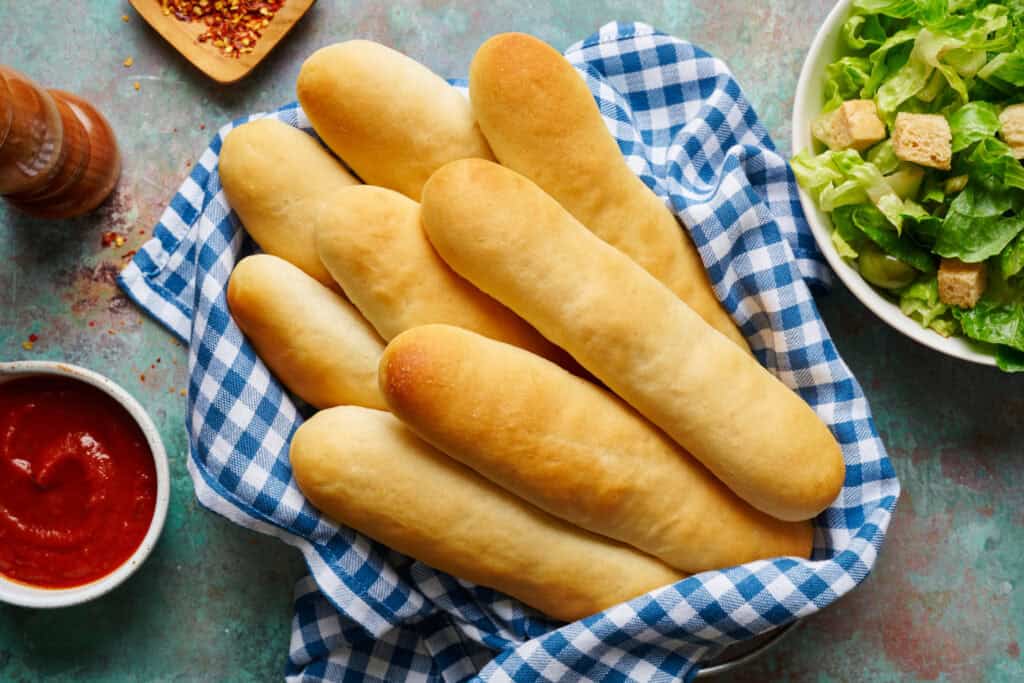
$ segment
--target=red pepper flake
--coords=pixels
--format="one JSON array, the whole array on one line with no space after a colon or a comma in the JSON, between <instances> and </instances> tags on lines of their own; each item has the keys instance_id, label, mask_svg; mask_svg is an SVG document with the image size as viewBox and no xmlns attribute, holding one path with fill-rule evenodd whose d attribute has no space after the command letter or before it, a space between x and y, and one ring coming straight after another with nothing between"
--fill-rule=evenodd
<instances>
[{"instance_id":1,"label":"red pepper flake","mask_svg":"<svg viewBox=\"0 0 1024 683\"><path fill-rule=\"evenodd\" d=\"M158 357L156 360L157 363L160 363L161 361L161 357Z\"/></svg>"},{"instance_id":2,"label":"red pepper flake","mask_svg":"<svg viewBox=\"0 0 1024 683\"><path fill-rule=\"evenodd\" d=\"M95 327L96 323L94 320L92 320L88 322L89 327Z\"/></svg>"},{"instance_id":3,"label":"red pepper flake","mask_svg":"<svg viewBox=\"0 0 1024 683\"><path fill-rule=\"evenodd\" d=\"M130 250L121 255L121 259L125 261L131 260L132 257L137 253L136 250Z\"/></svg>"},{"instance_id":4,"label":"red pepper flake","mask_svg":"<svg viewBox=\"0 0 1024 683\"><path fill-rule=\"evenodd\" d=\"M40 338L35 334L34 333L29 335L28 340L33 343L35 343Z\"/></svg>"},{"instance_id":5,"label":"red pepper flake","mask_svg":"<svg viewBox=\"0 0 1024 683\"><path fill-rule=\"evenodd\" d=\"M205 130L206 126L204 123L202 123L199 125L199 129L201 130Z\"/></svg>"},{"instance_id":6,"label":"red pepper flake","mask_svg":"<svg viewBox=\"0 0 1024 683\"><path fill-rule=\"evenodd\" d=\"M275 15L284 6L285 0L160 0L164 15L173 15L179 20L185 22L202 22L207 28L198 38L199 43L208 43L225 56L235 58L254 50L254 45Z\"/></svg>"}]
</instances>

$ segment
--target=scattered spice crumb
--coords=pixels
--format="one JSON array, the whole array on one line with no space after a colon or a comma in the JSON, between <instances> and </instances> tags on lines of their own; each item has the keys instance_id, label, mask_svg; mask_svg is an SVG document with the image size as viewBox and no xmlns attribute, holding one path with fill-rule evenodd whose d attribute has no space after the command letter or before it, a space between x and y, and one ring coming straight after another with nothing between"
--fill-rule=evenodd
<instances>
[{"instance_id":1,"label":"scattered spice crumb","mask_svg":"<svg viewBox=\"0 0 1024 683\"><path fill-rule=\"evenodd\" d=\"M139 85L141 84L137 81L136 80L133 84L133 86L134 90L139 91L141 86Z\"/></svg>"},{"instance_id":2,"label":"scattered spice crumb","mask_svg":"<svg viewBox=\"0 0 1024 683\"><path fill-rule=\"evenodd\" d=\"M157 357L156 362L159 363L161 362L161 357Z\"/></svg>"},{"instance_id":3,"label":"scattered spice crumb","mask_svg":"<svg viewBox=\"0 0 1024 683\"><path fill-rule=\"evenodd\" d=\"M129 68L133 66L134 61L132 57L130 56L123 61L123 65L125 68Z\"/></svg>"},{"instance_id":4,"label":"scattered spice crumb","mask_svg":"<svg viewBox=\"0 0 1024 683\"><path fill-rule=\"evenodd\" d=\"M145 374L141 374L140 373L139 378L141 382L145 382Z\"/></svg>"},{"instance_id":5,"label":"scattered spice crumb","mask_svg":"<svg viewBox=\"0 0 1024 683\"><path fill-rule=\"evenodd\" d=\"M116 332L113 328L109 328L108 330L108 334L113 335L117 334L116 333Z\"/></svg>"},{"instance_id":6,"label":"scattered spice crumb","mask_svg":"<svg viewBox=\"0 0 1024 683\"><path fill-rule=\"evenodd\" d=\"M172 386L168 388L168 393L172 394L175 393L175 388Z\"/></svg>"},{"instance_id":7,"label":"scattered spice crumb","mask_svg":"<svg viewBox=\"0 0 1024 683\"><path fill-rule=\"evenodd\" d=\"M26 341L22 342L22 345L21 345L24 350L29 351L33 349L34 345L34 343L26 340Z\"/></svg>"},{"instance_id":8,"label":"scattered spice crumb","mask_svg":"<svg viewBox=\"0 0 1024 683\"><path fill-rule=\"evenodd\" d=\"M145 235L145 229L140 229L139 232L140 235Z\"/></svg>"},{"instance_id":9,"label":"scattered spice crumb","mask_svg":"<svg viewBox=\"0 0 1024 683\"><path fill-rule=\"evenodd\" d=\"M185 389L183 389L179 392L181 396L187 396L187 393Z\"/></svg>"},{"instance_id":10,"label":"scattered spice crumb","mask_svg":"<svg viewBox=\"0 0 1024 683\"><path fill-rule=\"evenodd\" d=\"M129 15L125 14L124 13L121 17L122 22L126 22L125 23L129 22L130 18Z\"/></svg>"},{"instance_id":11,"label":"scattered spice crumb","mask_svg":"<svg viewBox=\"0 0 1024 683\"><path fill-rule=\"evenodd\" d=\"M134 249L128 251L121 255L121 259L125 261L131 260L131 258L137 253Z\"/></svg>"}]
</instances>

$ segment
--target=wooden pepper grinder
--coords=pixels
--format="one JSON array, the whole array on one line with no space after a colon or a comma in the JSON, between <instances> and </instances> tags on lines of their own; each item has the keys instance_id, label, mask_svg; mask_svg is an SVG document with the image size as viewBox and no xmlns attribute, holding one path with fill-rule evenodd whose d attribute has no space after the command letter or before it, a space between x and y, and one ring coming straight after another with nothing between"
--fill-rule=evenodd
<instances>
[{"instance_id":1,"label":"wooden pepper grinder","mask_svg":"<svg viewBox=\"0 0 1024 683\"><path fill-rule=\"evenodd\" d=\"M114 133L105 118L87 102L72 94L58 90L44 90L22 74L8 67L0 66L0 194L13 206L33 216L54 219L67 218L88 213L100 205L112 192L120 175L121 161Z\"/></svg>"}]
</instances>

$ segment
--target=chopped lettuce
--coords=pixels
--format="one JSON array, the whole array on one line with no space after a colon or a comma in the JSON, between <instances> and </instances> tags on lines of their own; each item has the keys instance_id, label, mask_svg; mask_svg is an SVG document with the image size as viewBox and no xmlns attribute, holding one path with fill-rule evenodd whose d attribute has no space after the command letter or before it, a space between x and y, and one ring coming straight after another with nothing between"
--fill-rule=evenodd
<instances>
[{"instance_id":1,"label":"chopped lettuce","mask_svg":"<svg viewBox=\"0 0 1024 683\"><path fill-rule=\"evenodd\" d=\"M1020 351L1006 346L998 346L996 353L997 366L1005 372L1014 373L1024 372L1024 351Z\"/></svg>"},{"instance_id":2,"label":"chopped lettuce","mask_svg":"<svg viewBox=\"0 0 1024 683\"><path fill-rule=\"evenodd\" d=\"M962 163L973 181L997 189L1003 186L1024 190L1024 166L1014 157L1011 148L1000 140L990 137L983 140L977 144Z\"/></svg>"},{"instance_id":3,"label":"chopped lettuce","mask_svg":"<svg viewBox=\"0 0 1024 683\"><path fill-rule=\"evenodd\" d=\"M826 76L825 91L826 103L822 111L828 113L838 108L847 99L857 99L870 77L871 64L866 58L856 57L844 57L826 67Z\"/></svg>"},{"instance_id":4,"label":"chopped lettuce","mask_svg":"<svg viewBox=\"0 0 1024 683\"><path fill-rule=\"evenodd\" d=\"M1000 130L1000 124L998 112L995 106L987 102L971 102L960 108L948 118L953 135L952 152L958 152L977 142L995 135Z\"/></svg>"},{"instance_id":5,"label":"chopped lettuce","mask_svg":"<svg viewBox=\"0 0 1024 683\"><path fill-rule=\"evenodd\" d=\"M937 279L935 275L927 275L921 277L900 293L899 307L902 312L916 321L924 327L934 329L944 336L950 336L956 332L958 325L950 312L949 306L940 302L939 297Z\"/></svg>"},{"instance_id":6,"label":"chopped lettuce","mask_svg":"<svg viewBox=\"0 0 1024 683\"><path fill-rule=\"evenodd\" d=\"M905 201L919 190L924 172L918 168L904 168L886 177L879 168L872 163L864 160L856 150L826 151L815 157L806 152L798 155L791 160L791 165L799 183L813 196L817 204L825 211L833 211L839 207L872 203L898 231L902 230L903 215L917 213L919 207Z\"/></svg>"},{"instance_id":7,"label":"chopped lettuce","mask_svg":"<svg viewBox=\"0 0 1024 683\"><path fill-rule=\"evenodd\" d=\"M1000 256L1000 271L1003 277L1007 279L1011 278L1019 274L1024 268L1024 232L1021 232L1002 252Z\"/></svg>"},{"instance_id":8,"label":"chopped lettuce","mask_svg":"<svg viewBox=\"0 0 1024 683\"><path fill-rule=\"evenodd\" d=\"M864 235L888 254L924 273L933 273L937 270L935 257L925 249L918 246L908 236L901 236L894 231L887 218L875 207L869 204L839 207L833 213L833 220L837 230L848 235L856 231Z\"/></svg>"},{"instance_id":9,"label":"chopped lettuce","mask_svg":"<svg viewBox=\"0 0 1024 683\"><path fill-rule=\"evenodd\" d=\"M947 0L855 0L854 9L866 14L877 14L900 19L911 18L920 20L925 23L940 20L943 16L947 7Z\"/></svg>"},{"instance_id":10,"label":"chopped lettuce","mask_svg":"<svg viewBox=\"0 0 1024 683\"><path fill-rule=\"evenodd\" d=\"M842 34L845 45L853 51L861 51L869 48L873 49L879 47L884 43L888 36L877 15L854 15L842 26Z\"/></svg>"},{"instance_id":11,"label":"chopped lettuce","mask_svg":"<svg viewBox=\"0 0 1024 683\"><path fill-rule=\"evenodd\" d=\"M1014 203L1014 196L1008 191L992 191L970 183L951 204L934 247L935 252L941 256L956 258L966 262L977 263L1000 254L1024 229L1024 214L1007 215Z\"/></svg>"},{"instance_id":12,"label":"chopped lettuce","mask_svg":"<svg viewBox=\"0 0 1024 683\"><path fill-rule=\"evenodd\" d=\"M965 335L978 341L1008 346L1019 351L1024 351L1024 302L1001 303L985 295L973 309L955 309L952 314L960 323Z\"/></svg>"},{"instance_id":13,"label":"chopped lettuce","mask_svg":"<svg viewBox=\"0 0 1024 683\"><path fill-rule=\"evenodd\" d=\"M889 174L895 172L901 165L901 161L895 154L891 141L889 139L875 145L867 151L866 157L866 161L877 167L882 174Z\"/></svg>"},{"instance_id":14,"label":"chopped lettuce","mask_svg":"<svg viewBox=\"0 0 1024 683\"><path fill-rule=\"evenodd\" d=\"M866 274L880 250L922 273L912 285L889 291L898 295L901 310L916 321L944 335L965 335L991 351L1004 371L1024 371L1024 166L1004 140L999 115L1004 108L1024 101L1024 0L853 0L851 15L841 28L840 55L825 69L823 114L814 125L816 139L826 141L830 113L851 99L874 99L879 115L890 129L898 112L938 114L947 118L952 134L952 166L949 170L925 169L896 158L891 140L883 140L865 152L832 149L816 156L807 151L792 160L797 179L822 209L832 213L832 241L840 256L853 261ZM936 273L939 257L987 264L989 288L974 309L948 307L939 300Z\"/></svg>"}]
</instances>

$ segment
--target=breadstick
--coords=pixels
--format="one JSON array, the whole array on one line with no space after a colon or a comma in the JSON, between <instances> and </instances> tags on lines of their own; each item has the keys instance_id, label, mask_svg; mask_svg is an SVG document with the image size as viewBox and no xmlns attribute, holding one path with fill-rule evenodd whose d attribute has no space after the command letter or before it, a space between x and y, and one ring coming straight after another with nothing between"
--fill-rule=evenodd
<instances>
[{"instance_id":1,"label":"breadstick","mask_svg":"<svg viewBox=\"0 0 1024 683\"><path fill-rule=\"evenodd\" d=\"M339 407L318 413L298 429L291 444L290 459L296 479L306 497L330 517L433 567L511 595L557 619L574 621L685 577L680 573L636 550L569 525L528 504L423 442L390 413L355 407Z\"/></svg>"},{"instance_id":2,"label":"breadstick","mask_svg":"<svg viewBox=\"0 0 1024 683\"><path fill-rule=\"evenodd\" d=\"M532 180L598 236L631 257L674 292L709 323L746 350L748 344L714 294L698 252L663 200L654 194L629 167L607 128L585 80L562 55L539 39L518 32L495 35L479 48L470 67L470 93L475 116L498 161Z\"/></svg>"},{"instance_id":3,"label":"breadstick","mask_svg":"<svg viewBox=\"0 0 1024 683\"><path fill-rule=\"evenodd\" d=\"M388 187L419 201L422 186L433 171L449 161L472 157L494 159L473 117L471 106L465 97L439 76L406 55L374 42L363 40L353 40L321 48L302 65L297 84L298 99L320 137L367 183Z\"/></svg>"},{"instance_id":4,"label":"breadstick","mask_svg":"<svg viewBox=\"0 0 1024 683\"><path fill-rule=\"evenodd\" d=\"M795 521L814 517L834 500L843 484L844 464L838 443L812 409L799 397L623 253L599 239L531 181L495 163L465 159L445 166L431 178L424 190L423 223L432 244L455 271L523 317L549 339L568 351L578 362L701 461L732 490L756 508L781 519Z\"/></svg>"},{"instance_id":5,"label":"breadstick","mask_svg":"<svg viewBox=\"0 0 1024 683\"><path fill-rule=\"evenodd\" d=\"M430 325L414 328L398 336L385 349L379 372L381 390L392 412L428 442L499 485L549 513L591 531L631 545L683 571L694 573L784 555L809 557L814 533L809 522L782 522L747 505L673 441L614 395L530 353L450 325Z\"/></svg>"},{"instance_id":6,"label":"breadstick","mask_svg":"<svg viewBox=\"0 0 1024 683\"><path fill-rule=\"evenodd\" d=\"M377 368L384 343L357 310L342 297L282 259L264 254L245 258L237 264L229 280L227 298L231 314L263 360L285 386L311 405L320 408L352 403L377 409L386 407L378 389Z\"/></svg>"},{"instance_id":7,"label":"breadstick","mask_svg":"<svg viewBox=\"0 0 1024 683\"><path fill-rule=\"evenodd\" d=\"M324 200L339 189L359 182L311 136L276 119L262 119L241 125L227 135L220 152L219 173L226 197L248 232L264 252L278 256L295 265L324 285L335 286L331 277L318 258L314 242L314 228Z\"/></svg>"},{"instance_id":8,"label":"breadstick","mask_svg":"<svg viewBox=\"0 0 1024 683\"><path fill-rule=\"evenodd\" d=\"M419 204L395 191L368 185L345 188L334 195L316 233L317 248L321 260L349 298L374 326L386 341L415 326L432 323L446 323L473 330L486 336L516 345L553 360L568 361L567 354L555 347L515 314L452 271L436 253L422 229Z\"/></svg>"}]
</instances>

